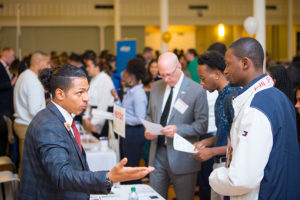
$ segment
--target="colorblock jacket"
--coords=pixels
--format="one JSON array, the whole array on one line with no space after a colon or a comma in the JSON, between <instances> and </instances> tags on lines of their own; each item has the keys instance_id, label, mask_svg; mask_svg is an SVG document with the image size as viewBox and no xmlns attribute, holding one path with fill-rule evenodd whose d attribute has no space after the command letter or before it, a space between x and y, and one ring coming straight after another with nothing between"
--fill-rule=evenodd
<instances>
[{"instance_id":1,"label":"colorblock jacket","mask_svg":"<svg viewBox=\"0 0 300 200\"><path fill-rule=\"evenodd\" d=\"M299 188L300 182L300 157L297 139L296 121L294 108L289 99L280 91L273 87L273 83L272 78L266 75L262 75L254 80L240 91L237 97L233 99L234 117L230 133L230 141L228 145L227 168L224 167L214 170L209 177L210 185L216 192L230 197L231 200L273 200L277 199L284 200L300 199L300 192Z\"/></svg>"}]
</instances>

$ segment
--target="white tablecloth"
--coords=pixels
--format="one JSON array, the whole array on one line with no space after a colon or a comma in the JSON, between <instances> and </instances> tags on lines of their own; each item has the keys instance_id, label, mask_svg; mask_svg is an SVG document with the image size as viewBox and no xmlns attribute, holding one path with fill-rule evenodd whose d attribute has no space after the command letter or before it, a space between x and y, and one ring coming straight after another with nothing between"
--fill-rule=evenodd
<instances>
[{"instance_id":1,"label":"white tablecloth","mask_svg":"<svg viewBox=\"0 0 300 200\"><path fill-rule=\"evenodd\" d=\"M111 170L117 163L117 161L116 152L111 149L101 150L101 149L98 143L93 144L87 144L89 145L83 144L83 146L86 151L87 160L90 170L92 171Z\"/></svg>"},{"instance_id":2,"label":"white tablecloth","mask_svg":"<svg viewBox=\"0 0 300 200\"><path fill-rule=\"evenodd\" d=\"M133 185L114 185L110 194L106 195L90 195L90 200L97 200L101 199L114 200L128 200L129 194L131 191L131 187L136 187L136 191L140 200L164 200L164 198L160 196L157 192L148 185L140 184L137 184Z\"/></svg>"}]
</instances>

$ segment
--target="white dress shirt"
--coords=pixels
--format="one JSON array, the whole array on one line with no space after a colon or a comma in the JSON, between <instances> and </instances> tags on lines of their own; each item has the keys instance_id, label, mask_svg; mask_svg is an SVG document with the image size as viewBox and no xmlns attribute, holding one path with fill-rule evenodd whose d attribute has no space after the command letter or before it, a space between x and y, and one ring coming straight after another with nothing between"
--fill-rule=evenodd
<instances>
[{"instance_id":1,"label":"white dress shirt","mask_svg":"<svg viewBox=\"0 0 300 200\"><path fill-rule=\"evenodd\" d=\"M71 126L73 122L73 117L75 117L75 115L73 114L71 114L63 108L57 104L55 102L51 101L58 109L60 113L61 113L65 120L67 124ZM71 131L74 137L75 138L72 128L70 128Z\"/></svg>"},{"instance_id":2,"label":"white dress shirt","mask_svg":"<svg viewBox=\"0 0 300 200\"><path fill-rule=\"evenodd\" d=\"M84 119L89 118L91 119L91 123L96 126L97 133L101 133L101 131L104 125L105 121L105 119L97 117L91 115L91 108L92 106L96 106L98 110L107 111L108 106L113 106L114 100L113 95L112 97L111 90L115 88L114 87L113 83L110 77L104 72L100 72L97 76L93 77L90 83L90 87L88 92L89 98L88 106L85 112L83 117Z\"/></svg>"},{"instance_id":3,"label":"white dress shirt","mask_svg":"<svg viewBox=\"0 0 300 200\"><path fill-rule=\"evenodd\" d=\"M178 81L174 87L173 88L173 92L172 99L170 107L170 109L168 117L167 124L168 124L170 114L171 114L175 101L177 97L177 95L180 89L184 76L184 75L181 71L181 75ZM161 112L162 113L163 111L168 98L171 90L171 87L168 85L167 84L165 91L163 101Z\"/></svg>"},{"instance_id":4,"label":"white dress shirt","mask_svg":"<svg viewBox=\"0 0 300 200\"><path fill-rule=\"evenodd\" d=\"M33 118L38 112L46 107L44 89L41 83L38 78L38 75L29 69L27 69L20 75L15 85L14 90L14 104L15 114L16 120L15 118L16 123L25 125L29 125L29 124Z\"/></svg>"}]
</instances>

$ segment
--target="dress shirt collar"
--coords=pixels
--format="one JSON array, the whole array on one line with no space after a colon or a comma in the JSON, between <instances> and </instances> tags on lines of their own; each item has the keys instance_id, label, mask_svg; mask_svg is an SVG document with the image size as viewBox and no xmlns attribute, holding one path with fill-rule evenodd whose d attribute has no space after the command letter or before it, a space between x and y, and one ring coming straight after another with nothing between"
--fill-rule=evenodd
<instances>
[{"instance_id":1,"label":"dress shirt collar","mask_svg":"<svg viewBox=\"0 0 300 200\"><path fill-rule=\"evenodd\" d=\"M74 114L71 114L68 112L63 108L57 104L53 101L52 102L58 109L63 116L67 124L72 125Z\"/></svg>"},{"instance_id":2,"label":"dress shirt collar","mask_svg":"<svg viewBox=\"0 0 300 200\"><path fill-rule=\"evenodd\" d=\"M133 93L137 90L141 89L143 86L143 84L139 84L131 88L127 91L127 94Z\"/></svg>"}]
</instances>

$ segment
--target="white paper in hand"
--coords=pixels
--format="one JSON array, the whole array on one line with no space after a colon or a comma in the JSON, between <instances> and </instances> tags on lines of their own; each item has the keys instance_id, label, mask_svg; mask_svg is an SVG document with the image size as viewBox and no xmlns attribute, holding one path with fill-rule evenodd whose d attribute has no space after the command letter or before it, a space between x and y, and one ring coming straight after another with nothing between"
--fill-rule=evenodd
<instances>
[{"instance_id":1,"label":"white paper in hand","mask_svg":"<svg viewBox=\"0 0 300 200\"><path fill-rule=\"evenodd\" d=\"M158 124L150 122L141 118L140 119L141 121L146 130L150 132L152 134L157 135L161 135L163 134L159 131L163 130L163 128L161 124Z\"/></svg>"},{"instance_id":2,"label":"white paper in hand","mask_svg":"<svg viewBox=\"0 0 300 200\"><path fill-rule=\"evenodd\" d=\"M188 141L187 140L176 133L175 132L173 142L173 146L175 150L184 152L189 153L195 153L198 152L194 150L195 147Z\"/></svg>"}]
</instances>

